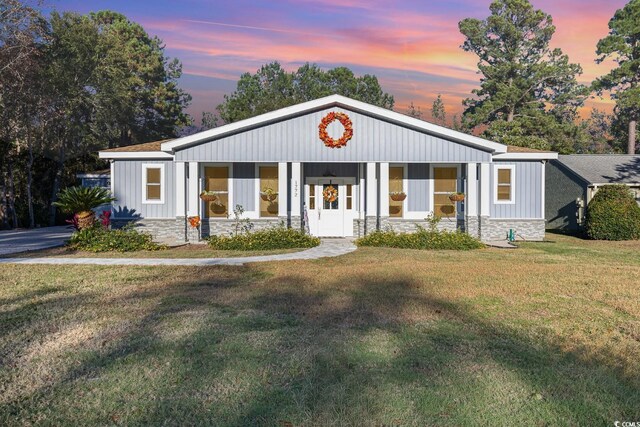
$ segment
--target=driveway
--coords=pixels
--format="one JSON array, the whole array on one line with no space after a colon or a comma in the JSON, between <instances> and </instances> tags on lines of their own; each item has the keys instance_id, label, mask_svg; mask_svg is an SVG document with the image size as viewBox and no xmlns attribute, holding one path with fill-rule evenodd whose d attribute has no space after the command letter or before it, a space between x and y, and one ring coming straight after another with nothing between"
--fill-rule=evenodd
<instances>
[{"instance_id":1,"label":"driveway","mask_svg":"<svg viewBox=\"0 0 640 427\"><path fill-rule=\"evenodd\" d=\"M33 250L44 249L63 245L65 241L69 238L73 230L71 226L58 226L54 227L46 227L37 229L19 230L0 231L0 255L4 255Z\"/></svg>"}]
</instances>

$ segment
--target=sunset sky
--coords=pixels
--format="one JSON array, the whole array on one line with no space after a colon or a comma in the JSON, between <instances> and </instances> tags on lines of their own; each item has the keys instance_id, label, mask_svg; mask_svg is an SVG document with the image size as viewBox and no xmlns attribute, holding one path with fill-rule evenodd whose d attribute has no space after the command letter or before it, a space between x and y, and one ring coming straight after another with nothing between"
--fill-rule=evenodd
<instances>
[{"instance_id":1,"label":"sunset sky","mask_svg":"<svg viewBox=\"0 0 640 427\"><path fill-rule=\"evenodd\" d=\"M203 110L213 111L224 95L232 92L239 77L244 72L254 72L263 64L277 59L289 71L308 61L326 69L345 65L359 75L367 73L378 76L384 90L394 95L397 111L404 111L411 101L426 113L437 94L442 94L449 117L462 111L461 101L478 85L479 77L476 73L477 57L460 49L463 38L457 28L458 22L466 17L485 18L489 13L489 0L396 1L360 0L280 1L248 0L216 1L192 0L173 1L165 0L59 0L52 4L60 11L70 10L84 13L105 9L118 11L139 23L151 34L159 37L165 42L167 55L182 60L184 74L179 84L194 97L189 111L198 121ZM607 23L616 10L624 6L625 0L533 0L534 6L552 15L557 30L551 45L564 49L572 62L579 62L585 71L580 80L587 83L610 70L611 64L595 64L595 47L598 40L607 34ZM611 100L593 99L587 105L610 110Z\"/></svg>"}]
</instances>

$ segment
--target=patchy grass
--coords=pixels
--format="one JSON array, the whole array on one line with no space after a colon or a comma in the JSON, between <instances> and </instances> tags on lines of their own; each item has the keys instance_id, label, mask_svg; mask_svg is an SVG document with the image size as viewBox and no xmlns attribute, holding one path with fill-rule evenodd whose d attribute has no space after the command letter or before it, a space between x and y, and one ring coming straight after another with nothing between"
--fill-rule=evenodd
<instances>
[{"instance_id":1,"label":"patchy grass","mask_svg":"<svg viewBox=\"0 0 640 427\"><path fill-rule=\"evenodd\" d=\"M6 258L62 257L69 258L220 258L243 257L269 255L291 253L301 251L306 249L290 249L268 250L245 251L233 250L214 250L203 244L190 244L157 251L140 251L121 253L123 252L101 252L97 253L91 252L74 250L63 247L32 251L0 256Z\"/></svg>"},{"instance_id":2,"label":"patchy grass","mask_svg":"<svg viewBox=\"0 0 640 427\"><path fill-rule=\"evenodd\" d=\"M0 425L138 424L295 425L610 425L616 420L640 420L640 242L592 242L554 235L554 243L526 243L517 251L490 249L466 252L364 248L340 258L227 267L178 268L3 265L0 276Z\"/></svg>"}]
</instances>

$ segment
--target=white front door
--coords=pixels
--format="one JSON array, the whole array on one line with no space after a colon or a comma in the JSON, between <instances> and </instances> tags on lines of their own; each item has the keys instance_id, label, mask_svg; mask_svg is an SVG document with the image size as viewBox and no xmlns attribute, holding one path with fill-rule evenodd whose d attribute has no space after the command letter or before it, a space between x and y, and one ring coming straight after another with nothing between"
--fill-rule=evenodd
<instances>
[{"instance_id":1,"label":"white front door","mask_svg":"<svg viewBox=\"0 0 640 427\"><path fill-rule=\"evenodd\" d=\"M344 237L353 235L353 221L355 209L355 196L356 192L353 178L318 178L316 179L308 179L305 187L307 212L309 223L310 233L315 236L322 237Z\"/></svg>"}]
</instances>

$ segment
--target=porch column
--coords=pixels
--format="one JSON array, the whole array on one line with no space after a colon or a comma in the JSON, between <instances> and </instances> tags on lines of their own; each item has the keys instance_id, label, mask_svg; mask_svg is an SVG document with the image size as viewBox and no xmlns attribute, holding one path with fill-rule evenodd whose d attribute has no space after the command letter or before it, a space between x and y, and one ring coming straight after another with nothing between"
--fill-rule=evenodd
<instances>
[{"instance_id":1,"label":"porch column","mask_svg":"<svg viewBox=\"0 0 640 427\"><path fill-rule=\"evenodd\" d=\"M376 169L377 169L376 164L371 162L366 164L366 195L365 234L376 230L377 226L378 206L378 187Z\"/></svg>"},{"instance_id":2,"label":"porch column","mask_svg":"<svg viewBox=\"0 0 640 427\"><path fill-rule=\"evenodd\" d=\"M389 163L380 163L380 196L380 217L389 217Z\"/></svg>"},{"instance_id":3,"label":"porch column","mask_svg":"<svg viewBox=\"0 0 640 427\"><path fill-rule=\"evenodd\" d=\"M479 236L482 240L484 234L483 227L488 226L488 222L490 215L490 169L491 163L480 163L480 195L479 193L480 200L479 232Z\"/></svg>"},{"instance_id":4,"label":"porch column","mask_svg":"<svg viewBox=\"0 0 640 427\"><path fill-rule=\"evenodd\" d=\"M302 182L302 170L301 163L297 162L293 162L291 166L290 193L291 191L291 227L295 229L300 229L302 224L301 217L301 204Z\"/></svg>"},{"instance_id":5,"label":"porch column","mask_svg":"<svg viewBox=\"0 0 640 427\"><path fill-rule=\"evenodd\" d=\"M186 197L187 202L187 216L198 216L200 203L199 196L199 166L198 162L188 162L188 180L187 189L188 193ZM188 226L186 231L188 241L198 241L200 237L198 230ZM204 221L202 219L201 224L201 228Z\"/></svg>"},{"instance_id":6,"label":"porch column","mask_svg":"<svg viewBox=\"0 0 640 427\"><path fill-rule=\"evenodd\" d=\"M186 183L186 170L184 162L177 162L175 166L176 180L176 206L175 210L176 214L176 217L185 217L186 213L186 201L185 197L186 193L185 191Z\"/></svg>"},{"instance_id":7,"label":"porch column","mask_svg":"<svg viewBox=\"0 0 640 427\"><path fill-rule=\"evenodd\" d=\"M281 218L288 218L288 187L287 166L287 162L279 162L278 165L278 216Z\"/></svg>"},{"instance_id":8,"label":"porch column","mask_svg":"<svg viewBox=\"0 0 640 427\"><path fill-rule=\"evenodd\" d=\"M189 162L188 175L188 195L187 197L188 201L187 216L197 216L199 213L199 183L198 162Z\"/></svg>"},{"instance_id":9,"label":"porch column","mask_svg":"<svg viewBox=\"0 0 640 427\"><path fill-rule=\"evenodd\" d=\"M466 192L467 190L465 206L465 228L467 233L475 237L479 237L478 206L478 193L477 170L477 163L467 163L466 180Z\"/></svg>"}]
</instances>

